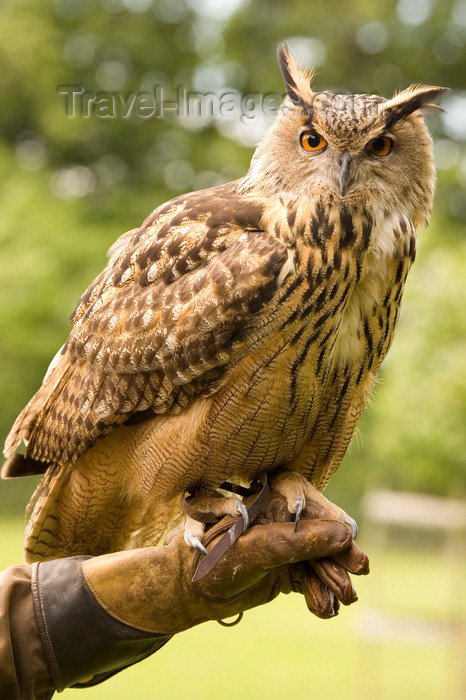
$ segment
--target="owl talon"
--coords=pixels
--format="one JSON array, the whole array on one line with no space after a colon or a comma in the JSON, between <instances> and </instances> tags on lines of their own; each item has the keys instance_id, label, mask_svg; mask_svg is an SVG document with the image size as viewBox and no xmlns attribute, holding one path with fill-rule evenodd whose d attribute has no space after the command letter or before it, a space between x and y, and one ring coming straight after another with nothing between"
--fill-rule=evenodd
<instances>
[{"instance_id":1,"label":"owl talon","mask_svg":"<svg viewBox=\"0 0 466 700\"><path fill-rule=\"evenodd\" d=\"M353 537L354 541L357 537L358 533L358 526L356 521L350 516L346 514L346 524L349 526L353 533Z\"/></svg>"},{"instance_id":2,"label":"owl talon","mask_svg":"<svg viewBox=\"0 0 466 700\"><path fill-rule=\"evenodd\" d=\"M247 508L244 504L243 502L238 499L236 504L238 511L240 514L243 520L243 534L245 534L249 526L249 516Z\"/></svg>"},{"instance_id":3,"label":"owl talon","mask_svg":"<svg viewBox=\"0 0 466 700\"><path fill-rule=\"evenodd\" d=\"M305 504L304 497L298 494L294 500L295 513L294 528L294 532L297 532L298 527Z\"/></svg>"},{"instance_id":4,"label":"owl talon","mask_svg":"<svg viewBox=\"0 0 466 700\"><path fill-rule=\"evenodd\" d=\"M190 545L202 554L207 555L208 552L197 536L191 535L188 537L189 543Z\"/></svg>"}]
</instances>

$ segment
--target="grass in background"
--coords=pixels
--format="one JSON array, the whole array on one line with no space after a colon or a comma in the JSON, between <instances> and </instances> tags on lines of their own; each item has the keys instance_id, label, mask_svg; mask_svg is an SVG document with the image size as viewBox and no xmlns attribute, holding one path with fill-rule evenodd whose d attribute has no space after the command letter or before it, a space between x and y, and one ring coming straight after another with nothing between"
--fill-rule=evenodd
<instances>
[{"instance_id":1,"label":"grass in background","mask_svg":"<svg viewBox=\"0 0 466 700\"><path fill-rule=\"evenodd\" d=\"M371 575L354 581L360 597L359 603L343 609L335 620L322 621L309 614L301 597L294 594L284 596L268 605L246 613L240 625L227 630L214 623L207 623L177 636L157 654L98 687L82 691L68 690L60 696L66 700L112 700L117 697L133 700L237 700L238 696L260 700L394 700L456 700L465 697L460 690L462 668L461 621L464 644L464 626L466 618L466 601L458 593L459 582L465 580L466 564L458 557L446 557L437 550L420 547L413 548L391 547L383 551L366 541L365 546L371 558ZM23 522L18 519L0 519L1 567L20 562Z\"/></svg>"}]
</instances>

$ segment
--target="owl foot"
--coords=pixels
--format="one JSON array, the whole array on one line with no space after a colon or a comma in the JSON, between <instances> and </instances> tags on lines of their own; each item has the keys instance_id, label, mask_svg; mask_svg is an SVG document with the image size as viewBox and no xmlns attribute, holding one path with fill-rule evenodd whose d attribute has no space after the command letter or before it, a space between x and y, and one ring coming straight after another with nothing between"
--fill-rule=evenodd
<instances>
[{"instance_id":1,"label":"owl foot","mask_svg":"<svg viewBox=\"0 0 466 700\"><path fill-rule=\"evenodd\" d=\"M298 527L302 514L305 513L307 518L329 518L341 521L350 527L353 533L353 537L356 538L358 530L355 520L344 511L326 498L308 481L300 474L293 472L280 472L271 479L271 485L273 490L277 491L286 498L289 512L295 514L295 532Z\"/></svg>"},{"instance_id":2,"label":"owl foot","mask_svg":"<svg viewBox=\"0 0 466 700\"><path fill-rule=\"evenodd\" d=\"M205 547L202 544L202 540L204 535L205 527L204 523L199 522L186 514L177 526L170 534L170 539L176 534L182 533L185 543L204 554L206 553Z\"/></svg>"},{"instance_id":3,"label":"owl foot","mask_svg":"<svg viewBox=\"0 0 466 700\"><path fill-rule=\"evenodd\" d=\"M184 518L170 535L170 539L176 533L182 532L186 543L203 554L208 554L202 543L205 527L205 523L215 522L226 515L241 516L243 523L243 534L247 531L249 524L249 517L247 509L243 502L238 498L228 498L219 495L215 496L201 496L184 503L183 507L185 511Z\"/></svg>"},{"instance_id":4,"label":"owl foot","mask_svg":"<svg viewBox=\"0 0 466 700\"><path fill-rule=\"evenodd\" d=\"M205 555L208 553L206 549L199 539L199 538L193 535L188 535L188 544L190 545L202 554Z\"/></svg>"}]
</instances>

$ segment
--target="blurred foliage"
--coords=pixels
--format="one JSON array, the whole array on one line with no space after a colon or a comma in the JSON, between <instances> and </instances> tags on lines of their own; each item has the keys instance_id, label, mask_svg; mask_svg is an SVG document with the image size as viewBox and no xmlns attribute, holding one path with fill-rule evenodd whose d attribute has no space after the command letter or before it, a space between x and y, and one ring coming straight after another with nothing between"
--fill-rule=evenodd
<instances>
[{"instance_id":1,"label":"blurred foliage","mask_svg":"<svg viewBox=\"0 0 466 700\"><path fill-rule=\"evenodd\" d=\"M368 484L454 494L463 490L466 467L465 307L466 135L466 0L380 0L354 0L343 5L335 0L274 2L263 0L59 0L44 4L30 0L3 0L0 6L0 96L0 170L2 177L0 234L2 293L0 301L0 433L5 436L15 416L37 388L48 363L69 332L66 320L81 292L105 263L105 249L125 230L137 226L156 205L181 191L197 189L239 177L246 171L253 148L266 124L260 113L253 119L186 119L167 109L163 118L100 118L93 112L67 116L63 86L81 86L88 93L119 93L123 97L162 86L164 99L174 99L178 85L198 92L235 90L242 94L284 91L275 56L277 42L287 38L302 61L317 67L316 88L356 92L372 92L388 96L414 82L451 86L453 94L444 101L445 115L427 117L436 142L439 180L434 219L427 232L421 232L419 258L410 276L397 339L382 372L373 403L362 421L363 449L355 441L345 464L329 488L329 494L348 507L354 507ZM3 503L25 502L31 483L2 484Z\"/></svg>"}]
</instances>

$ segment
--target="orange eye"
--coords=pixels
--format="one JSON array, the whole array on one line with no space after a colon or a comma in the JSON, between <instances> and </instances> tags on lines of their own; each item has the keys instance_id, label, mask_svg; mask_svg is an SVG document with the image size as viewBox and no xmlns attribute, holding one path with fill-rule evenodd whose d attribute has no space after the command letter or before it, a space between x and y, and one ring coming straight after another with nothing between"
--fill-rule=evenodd
<instances>
[{"instance_id":1,"label":"orange eye","mask_svg":"<svg viewBox=\"0 0 466 700\"><path fill-rule=\"evenodd\" d=\"M393 140L386 136L380 136L371 140L367 145L367 150L372 154L378 156L384 156L388 155L391 151L393 146Z\"/></svg>"},{"instance_id":2,"label":"orange eye","mask_svg":"<svg viewBox=\"0 0 466 700\"><path fill-rule=\"evenodd\" d=\"M315 152L324 149L327 144L327 142L323 137L316 133L311 131L306 131L301 134L300 139L300 143L303 149L307 151Z\"/></svg>"}]
</instances>

